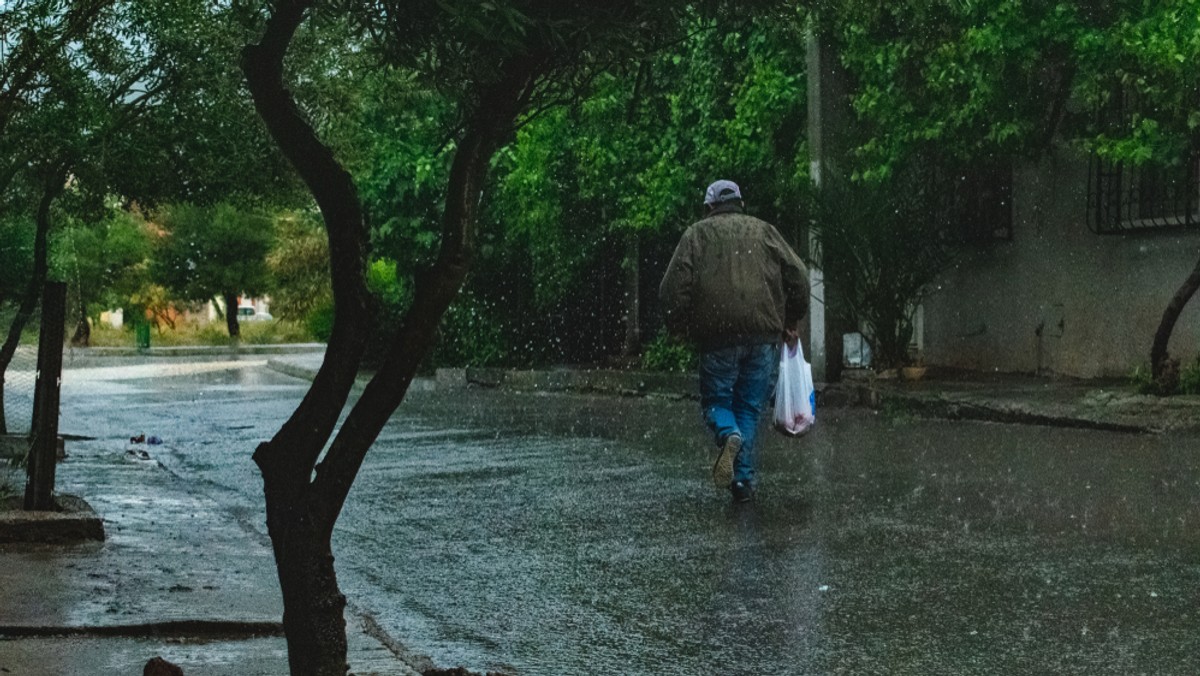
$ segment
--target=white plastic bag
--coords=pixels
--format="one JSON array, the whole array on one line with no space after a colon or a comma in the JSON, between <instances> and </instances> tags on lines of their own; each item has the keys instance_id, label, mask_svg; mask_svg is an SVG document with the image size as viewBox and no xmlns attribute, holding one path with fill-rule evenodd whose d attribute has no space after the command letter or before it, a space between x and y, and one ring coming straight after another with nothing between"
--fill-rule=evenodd
<instances>
[{"instance_id":1,"label":"white plastic bag","mask_svg":"<svg viewBox=\"0 0 1200 676\"><path fill-rule=\"evenodd\" d=\"M815 422L815 393L812 380L811 365L805 361L801 345L798 340L793 349L785 343L781 345L778 382L776 388L774 424L776 430L788 436L800 436L806 433Z\"/></svg>"}]
</instances>

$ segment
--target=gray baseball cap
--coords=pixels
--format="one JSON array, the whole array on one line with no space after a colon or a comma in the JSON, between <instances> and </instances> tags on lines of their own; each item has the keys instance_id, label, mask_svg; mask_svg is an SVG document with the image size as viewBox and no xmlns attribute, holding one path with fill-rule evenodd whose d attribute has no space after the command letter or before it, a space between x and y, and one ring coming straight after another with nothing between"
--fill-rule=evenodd
<instances>
[{"instance_id":1,"label":"gray baseball cap","mask_svg":"<svg viewBox=\"0 0 1200 676\"><path fill-rule=\"evenodd\" d=\"M706 205L716 205L731 201L739 201L743 199L739 188L737 184L728 180L719 180L714 182L706 188L704 203Z\"/></svg>"}]
</instances>

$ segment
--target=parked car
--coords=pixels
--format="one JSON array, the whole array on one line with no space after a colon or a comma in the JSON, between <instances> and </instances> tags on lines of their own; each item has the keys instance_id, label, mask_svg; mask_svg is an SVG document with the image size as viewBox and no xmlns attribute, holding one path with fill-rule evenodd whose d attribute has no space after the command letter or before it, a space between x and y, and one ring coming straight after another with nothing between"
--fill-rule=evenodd
<instances>
[{"instance_id":1,"label":"parked car","mask_svg":"<svg viewBox=\"0 0 1200 676\"><path fill-rule=\"evenodd\" d=\"M263 312L257 311L253 306L243 305L238 307L237 312L239 321L269 321L273 320L273 316L268 312Z\"/></svg>"}]
</instances>

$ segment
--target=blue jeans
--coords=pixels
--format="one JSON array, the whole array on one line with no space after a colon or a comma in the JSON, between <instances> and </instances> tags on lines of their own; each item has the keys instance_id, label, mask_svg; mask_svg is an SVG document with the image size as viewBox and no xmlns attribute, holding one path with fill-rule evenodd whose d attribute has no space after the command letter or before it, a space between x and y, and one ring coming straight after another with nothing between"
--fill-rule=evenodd
<instances>
[{"instance_id":1,"label":"blue jeans","mask_svg":"<svg viewBox=\"0 0 1200 676\"><path fill-rule=\"evenodd\" d=\"M700 379L701 405L705 421L712 432L719 447L730 434L740 434L743 440L740 453L734 464L734 481L747 481L753 486L756 481L757 455L756 437L760 417L774 388L778 368L779 354L777 344L766 344L736 346L703 352L700 358Z\"/></svg>"}]
</instances>

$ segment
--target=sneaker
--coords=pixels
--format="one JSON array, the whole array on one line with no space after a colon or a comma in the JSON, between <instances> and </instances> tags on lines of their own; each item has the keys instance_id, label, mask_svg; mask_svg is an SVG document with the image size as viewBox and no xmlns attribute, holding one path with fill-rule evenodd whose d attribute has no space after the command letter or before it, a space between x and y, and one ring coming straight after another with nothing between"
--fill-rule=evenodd
<instances>
[{"instance_id":1,"label":"sneaker","mask_svg":"<svg viewBox=\"0 0 1200 676\"><path fill-rule=\"evenodd\" d=\"M719 490L728 486L733 477L733 466L742 446L742 437L737 434L732 434L726 438L712 469L712 476L714 484Z\"/></svg>"},{"instance_id":2,"label":"sneaker","mask_svg":"<svg viewBox=\"0 0 1200 676\"><path fill-rule=\"evenodd\" d=\"M746 481L735 481L730 483L729 488L734 502L742 503L751 501L754 496L754 490L750 483Z\"/></svg>"}]
</instances>

